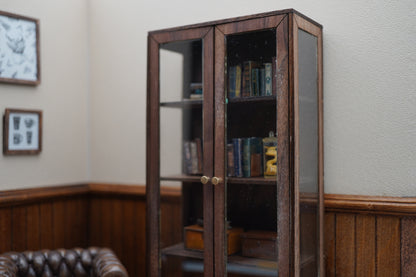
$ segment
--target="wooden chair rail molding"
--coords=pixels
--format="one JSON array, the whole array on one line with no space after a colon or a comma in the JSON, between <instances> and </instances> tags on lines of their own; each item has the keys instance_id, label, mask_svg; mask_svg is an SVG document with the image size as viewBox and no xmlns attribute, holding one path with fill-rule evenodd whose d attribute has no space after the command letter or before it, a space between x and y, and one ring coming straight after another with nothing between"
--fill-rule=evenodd
<instances>
[{"instance_id":1,"label":"wooden chair rail molding","mask_svg":"<svg viewBox=\"0 0 416 277\"><path fill-rule=\"evenodd\" d=\"M0 192L0 252L14 250L37 249L96 245L109 247L113 249L126 267L131 276L144 276L145 268L145 232L146 198L144 185L107 184L103 183L85 183L6 191ZM325 199L325 236L326 276L415 276L416 268L416 198L326 194ZM181 221L181 190L177 188L161 187L161 213L167 216L162 217L162 241L168 245L181 239L182 230Z\"/></svg>"},{"instance_id":2,"label":"wooden chair rail molding","mask_svg":"<svg viewBox=\"0 0 416 277\"><path fill-rule=\"evenodd\" d=\"M416 197L397 197L375 196L349 195L331 194L325 194L325 212L340 212L363 213L368 213L388 215L416 215Z\"/></svg>"}]
</instances>

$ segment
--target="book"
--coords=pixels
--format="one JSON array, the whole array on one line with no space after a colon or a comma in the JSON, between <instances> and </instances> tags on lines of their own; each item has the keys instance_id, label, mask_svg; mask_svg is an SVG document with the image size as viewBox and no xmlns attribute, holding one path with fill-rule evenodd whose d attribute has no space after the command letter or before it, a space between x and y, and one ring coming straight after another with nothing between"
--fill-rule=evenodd
<instances>
[{"instance_id":1,"label":"book","mask_svg":"<svg viewBox=\"0 0 416 277\"><path fill-rule=\"evenodd\" d=\"M235 84L235 97L241 97L241 88L242 74L242 70L241 65L237 65L236 67Z\"/></svg>"},{"instance_id":2,"label":"book","mask_svg":"<svg viewBox=\"0 0 416 277\"><path fill-rule=\"evenodd\" d=\"M189 141L185 141L183 144L183 170L185 174L191 174L192 170L191 150L191 149Z\"/></svg>"},{"instance_id":3,"label":"book","mask_svg":"<svg viewBox=\"0 0 416 277\"><path fill-rule=\"evenodd\" d=\"M202 99L203 97L203 90L202 83L190 83L190 92L191 90L189 97L191 99Z\"/></svg>"},{"instance_id":4,"label":"book","mask_svg":"<svg viewBox=\"0 0 416 277\"><path fill-rule=\"evenodd\" d=\"M260 89L259 95L261 96L265 96L265 67L263 66L259 71L259 91Z\"/></svg>"},{"instance_id":5,"label":"book","mask_svg":"<svg viewBox=\"0 0 416 277\"><path fill-rule=\"evenodd\" d=\"M202 174L203 170L203 154L202 143L200 138L196 138L195 141L197 149L197 154L198 170L198 174Z\"/></svg>"},{"instance_id":6,"label":"book","mask_svg":"<svg viewBox=\"0 0 416 277\"><path fill-rule=\"evenodd\" d=\"M231 98L235 98L236 96L236 86L235 88L236 82L236 67L234 66L230 66L228 70L228 97Z\"/></svg>"},{"instance_id":7,"label":"book","mask_svg":"<svg viewBox=\"0 0 416 277\"><path fill-rule=\"evenodd\" d=\"M243 177L242 158L242 150L243 152L242 146L243 146L241 138L235 138L231 140L234 148L234 176L237 177Z\"/></svg>"},{"instance_id":8,"label":"book","mask_svg":"<svg viewBox=\"0 0 416 277\"><path fill-rule=\"evenodd\" d=\"M267 96L272 95L272 63L266 63L264 64L265 72L265 78L264 76L265 82L264 95Z\"/></svg>"},{"instance_id":9,"label":"book","mask_svg":"<svg viewBox=\"0 0 416 277\"><path fill-rule=\"evenodd\" d=\"M198 160L197 145L195 141L191 141L190 144L191 162L191 170L190 174L194 175L197 174L198 174Z\"/></svg>"},{"instance_id":10,"label":"book","mask_svg":"<svg viewBox=\"0 0 416 277\"><path fill-rule=\"evenodd\" d=\"M241 65L237 65L235 66L230 66L228 73L228 96L229 98L233 98L240 97L241 95Z\"/></svg>"},{"instance_id":11,"label":"book","mask_svg":"<svg viewBox=\"0 0 416 277\"><path fill-rule=\"evenodd\" d=\"M252 87L251 82L252 84L252 69L257 68L259 67L259 63L254 61L248 60L250 61L244 61L243 65L243 69L242 76L243 76L242 83L242 88L241 95L242 97L246 97L253 96Z\"/></svg>"},{"instance_id":12,"label":"book","mask_svg":"<svg viewBox=\"0 0 416 277\"><path fill-rule=\"evenodd\" d=\"M251 168L251 177L255 177L264 175L263 174L263 165L262 167L263 161L263 146L262 139L258 137L254 137L250 138L250 155L251 160L250 164Z\"/></svg>"},{"instance_id":13,"label":"book","mask_svg":"<svg viewBox=\"0 0 416 277\"><path fill-rule=\"evenodd\" d=\"M252 69L251 78L251 92L250 96L259 96L260 94L260 85L259 68L254 68Z\"/></svg>"},{"instance_id":14,"label":"book","mask_svg":"<svg viewBox=\"0 0 416 277\"><path fill-rule=\"evenodd\" d=\"M234 171L234 147L232 143L228 143L230 144L227 144L227 176L229 177L233 177L235 176Z\"/></svg>"},{"instance_id":15,"label":"book","mask_svg":"<svg viewBox=\"0 0 416 277\"><path fill-rule=\"evenodd\" d=\"M251 177L251 148L250 144L251 138L243 138L242 141L242 163L243 173L243 177Z\"/></svg>"}]
</instances>

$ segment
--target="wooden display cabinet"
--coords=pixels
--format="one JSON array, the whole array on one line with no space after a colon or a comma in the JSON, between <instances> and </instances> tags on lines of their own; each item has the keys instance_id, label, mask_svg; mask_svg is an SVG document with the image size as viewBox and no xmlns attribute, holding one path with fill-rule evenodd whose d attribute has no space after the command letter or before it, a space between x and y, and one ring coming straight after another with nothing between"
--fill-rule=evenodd
<instances>
[{"instance_id":1,"label":"wooden display cabinet","mask_svg":"<svg viewBox=\"0 0 416 277\"><path fill-rule=\"evenodd\" d=\"M148 39L147 137L147 276L323 276L323 123L322 26L294 10L283 10L261 14L149 32ZM161 208L160 186L174 186L182 189L182 215L170 219L182 225L182 239L172 244L161 239L161 233L169 233L160 220L171 215ZM230 251L230 234L233 234L232 245L234 251ZM265 176L265 171L271 172L272 176ZM198 241L183 243L192 238ZM265 139L272 142L266 145ZM270 135L276 138L266 139Z\"/></svg>"}]
</instances>

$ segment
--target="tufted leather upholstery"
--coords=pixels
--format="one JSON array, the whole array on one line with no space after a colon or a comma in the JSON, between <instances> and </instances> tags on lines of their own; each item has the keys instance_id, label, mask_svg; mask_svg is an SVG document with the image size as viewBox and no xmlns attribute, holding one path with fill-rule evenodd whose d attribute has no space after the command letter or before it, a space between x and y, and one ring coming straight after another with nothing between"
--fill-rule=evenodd
<instances>
[{"instance_id":1,"label":"tufted leather upholstery","mask_svg":"<svg viewBox=\"0 0 416 277\"><path fill-rule=\"evenodd\" d=\"M110 249L93 247L87 249L75 248L70 250L60 249L56 250L26 251L21 253L15 252L10 252L0 255L0 276L5 277L80 277L89 276L93 277L97 276L108 277L128 277L127 271L115 255Z\"/></svg>"}]
</instances>

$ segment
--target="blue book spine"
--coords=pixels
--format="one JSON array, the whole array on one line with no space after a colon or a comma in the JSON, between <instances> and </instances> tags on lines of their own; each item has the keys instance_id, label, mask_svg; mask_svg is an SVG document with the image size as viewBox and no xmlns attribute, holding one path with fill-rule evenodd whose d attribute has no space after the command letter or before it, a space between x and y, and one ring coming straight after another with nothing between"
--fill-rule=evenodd
<instances>
[{"instance_id":1,"label":"blue book spine","mask_svg":"<svg viewBox=\"0 0 416 277\"><path fill-rule=\"evenodd\" d=\"M250 177L251 177L251 147L250 138L244 138L243 141L243 151L242 158L243 176L247 178Z\"/></svg>"},{"instance_id":2,"label":"blue book spine","mask_svg":"<svg viewBox=\"0 0 416 277\"><path fill-rule=\"evenodd\" d=\"M234 148L234 173L235 177L243 177L242 157L243 146L241 138L233 138L232 141Z\"/></svg>"}]
</instances>

